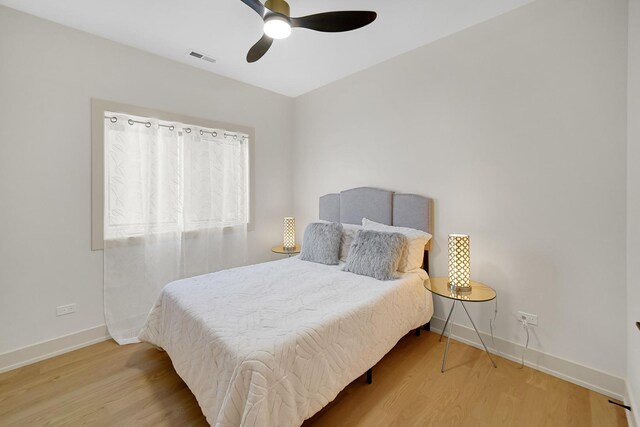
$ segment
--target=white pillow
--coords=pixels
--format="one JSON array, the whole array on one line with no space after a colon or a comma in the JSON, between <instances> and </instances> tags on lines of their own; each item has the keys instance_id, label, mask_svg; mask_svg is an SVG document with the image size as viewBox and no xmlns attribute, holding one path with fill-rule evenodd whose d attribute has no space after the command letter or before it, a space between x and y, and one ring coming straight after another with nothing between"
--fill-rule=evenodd
<instances>
[{"instance_id":1,"label":"white pillow","mask_svg":"<svg viewBox=\"0 0 640 427\"><path fill-rule=\"evenodd\" d=\"M423 262L425 246L433 236L426 232L411 228L391 226L378 223L363 217L362 223L363 229L370 230L401 233L407 237L408 241L408 249L406 255L401 259L399 267L399 272L407 272L421 267Z\"/></svg>"},{"instance_id":2,"label":"white pillow","mask_svg":"<svg viewBox=\"0 0 640 427\"><path fill-rule=\"evenodd\" d=\"M362 229L363 227L359 225L342 223L343 227L341 243L340 254L340 261L345 262L349 253L350 246L353 241L358 230Z\"/></svg>"}]
</instances>

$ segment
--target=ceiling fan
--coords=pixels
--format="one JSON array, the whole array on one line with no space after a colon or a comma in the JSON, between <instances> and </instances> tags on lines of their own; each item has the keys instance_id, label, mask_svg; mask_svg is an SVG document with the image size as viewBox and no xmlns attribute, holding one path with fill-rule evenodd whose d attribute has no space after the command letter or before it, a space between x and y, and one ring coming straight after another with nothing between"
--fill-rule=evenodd
<instances>
[{"instance_id":1,"label":"ceiling fan","mask_svg":"<svg viewBox=\"0 0 640 427\"><path fill-rule=\"evenodd\" d=\"M376 12L368 11L338 11L322 13L295 18L290 16L290 8L286 0L267 0L264 5L258 0L240 0L260 15L264 22L264 35L249 51L246 58L249 63L257 62L270 48L274 39L283 39L289 36L292 28L304 28L324 32L343 32L357 29L366 26L375 20L377 16Z\"/></svg>"}]
</instances>

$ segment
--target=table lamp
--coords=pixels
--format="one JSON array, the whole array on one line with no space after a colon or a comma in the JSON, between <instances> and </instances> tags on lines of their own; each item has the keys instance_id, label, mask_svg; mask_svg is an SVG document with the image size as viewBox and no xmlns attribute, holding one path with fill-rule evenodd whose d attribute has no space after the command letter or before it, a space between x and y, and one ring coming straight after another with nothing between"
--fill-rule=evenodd
<instances>
[{"instance_id":1,"label":"table lamp","mask_svg":"<svg viewBox=\"0 0 640 427\"><path fill-rule=\"evenodd\" d=\"M283 245L284 249L295 249L295 243L296 239L295 234L295 217L284 217L283 241Z\"/></svg>"},{"instance_id":2,"label":"table lamp","mask_svg":"<svg viewBox=\"0 0 640 427\"><path fill-rule=\"evenodd\" d=\"M459 292L471 292L470 275L470 241L468 235L460 234L450 234L448 237L448 266L449 286L452 291Z\"/></svg>"}]
</instances>

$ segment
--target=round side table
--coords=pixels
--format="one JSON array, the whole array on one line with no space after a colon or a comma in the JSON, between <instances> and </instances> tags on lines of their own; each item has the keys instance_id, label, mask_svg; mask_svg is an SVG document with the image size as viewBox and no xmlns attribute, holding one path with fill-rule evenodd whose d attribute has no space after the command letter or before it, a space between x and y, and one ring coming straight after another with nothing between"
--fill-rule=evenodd
<instances>
[{"instance_id":1,"label":"round side table","mask_svg":"<svg viewBox=\"0 0 640 427\"><path fill-rule=\"evenodd\" d=\"M481 302L491 301L497 297L496 291L490 287L478 282L471 281L471 290L466 292L457 292L449 287L449 283L448 277L433 277L428 280L425 285L427 289L436 295L446 298L451 299L453 303L439 339L441 340L451 319L451 323L442 362L441 372L444 372L447 354L454 321L456 304L459 303L463 308L494 367L498 367L497 366L479 333L464 303Z\"/></svg>"},{"instance_id":2,"label":"round side table","mask_svg":"<svg viewBox=\"0 0 640 427\"><path fill-rule=\"evenodd\" d=\"M280 254L285 254L289 257L300 253L301 249L300 245L296 244L294 248L286 248L281 244L271 248L272 252Z\"/></svg>"}]
</instances>

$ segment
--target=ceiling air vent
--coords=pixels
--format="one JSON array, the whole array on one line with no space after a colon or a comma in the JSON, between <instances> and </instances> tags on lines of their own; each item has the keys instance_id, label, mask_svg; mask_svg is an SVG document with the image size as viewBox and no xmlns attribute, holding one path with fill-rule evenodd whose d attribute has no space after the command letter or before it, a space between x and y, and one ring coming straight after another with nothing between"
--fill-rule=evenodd
<instances>
[{"instance_id":1,"label":"ceiling air vent","mask_svg":"<svg viewBox=\"0 0 640 427\"><path fill-rule=\"evenodd\" d=\"M187 53L188 55L198 59L212 63L216 63L216 59L212 57L194 50L189 50Z\"/></svg>"}]
</instances>

